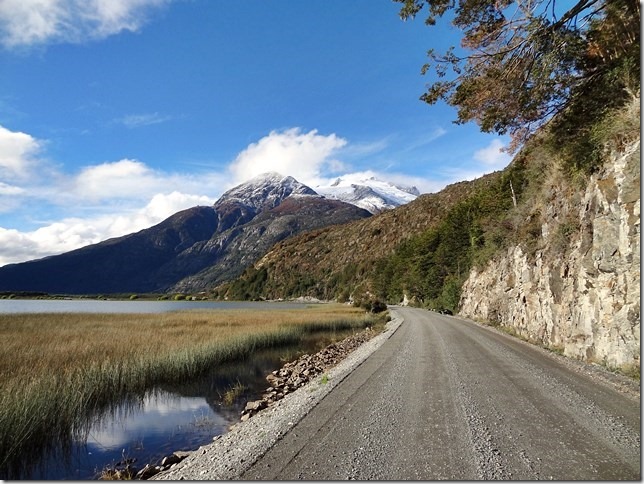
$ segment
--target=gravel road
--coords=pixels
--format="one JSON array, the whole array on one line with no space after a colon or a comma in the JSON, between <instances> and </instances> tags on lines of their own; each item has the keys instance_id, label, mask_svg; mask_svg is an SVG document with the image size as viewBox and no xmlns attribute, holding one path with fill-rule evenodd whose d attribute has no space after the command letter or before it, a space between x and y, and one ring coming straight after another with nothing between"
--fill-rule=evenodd
<instances>
[{"instance_id":1,"label":"gravel road","mask_svg":"<svg viewBox=\"0 0 644 484\"><path fill-rule=\"evenodd\" d=\"M242 479L285 480L369 479L388 480L473 480L477 479L640 480L640 394L625 380L610 376L600 377L602 372L555 356L511 337L464 320L418 309L396 308L393 312L404 318L404 323L385 343L339 384L266 452L238 477Z\"/></svg>"},{"instance_id":2,"label":"gravel road","mask_svg":"<svg viewBox=\"0 0 644 484\"><path fill-rule=\"evenodd\" d=\"M247 421L233 426L229 432L154 479L333 480L356 479L398 480L554 479L559 480L640 480L640 413L639 384L601 369L555 355L504 334L456 317L446 316L423 310L397 307L390 310L394 317L384 333L364 344L333 369Z\"/></svg>"}]
</instances>

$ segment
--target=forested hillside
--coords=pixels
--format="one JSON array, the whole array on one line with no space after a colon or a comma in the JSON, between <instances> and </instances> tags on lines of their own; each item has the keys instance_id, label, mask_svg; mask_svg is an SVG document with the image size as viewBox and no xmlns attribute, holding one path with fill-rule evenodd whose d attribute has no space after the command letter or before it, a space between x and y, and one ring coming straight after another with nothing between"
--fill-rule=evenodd
<instances>
[{"instance_id":1,"label":"forested hillside","mask_svg":"<svg viewBox=\"0 0 644 484\"><path fill-rule=\"evenodd\" d=\"M527 25L525 43L532 42L538 59L533 67L517 64L518 58L505 58L506 53L489 54L497 60L475 72L469 63L450 86L435 83L424 100L430 103L442 98L459 107L459 121L475 120L483 130L512 133L517 144L527 140L506 169L471 182L462 182L381 215L337 229L331 228L305 234L277 245L234 283L216 288L217 296L244 299L310 296L327 299L363 301L378 299L396 304L405 298L430 308L458 310L462 287L472 268L482 268L496 255L518 246L534 261L549 239L548 250L566 252L567 243L584 228L571 216L552 217L552 208L564 203L579 208L581 194L614 154L639 138L639 111L632 108L639 103L639 24L632 15L639 14L639 5L631 0L619 0L609 3L580 1L560 19L547 19L547 12L529 21L542 22L545 33L534 34ZM522 103L504 115L494 93L484 93L483 81L490 83L490 76L500 75L499 82L510 82L496 69L525 68L526 84L513 86ZM416 15L426 2L430 7L438 2L415 0L404 1L403 15ZM550 41L574 40L574 50L546 52L557 45L545 41L551 33ZM481 35L509 28L509 23L500 16ZM548 94L546 87L555 89L558 85L540 77L547 74L560 77L560 92ZM483 30L485 17L466 16L462 8L458 14ZM474 62L473 58L447 58L434 58L444 63ZM584 31L574 24L583 17L587 23ZM524 46L510 45L519 56ZM545 214L550 214L551 223L544 229ZM482 102L477 111L472 103L476 97ZM473 13L484 15L470 4ZM548 61L540 57L552 55Z\"/></svg>"}]
</instances>

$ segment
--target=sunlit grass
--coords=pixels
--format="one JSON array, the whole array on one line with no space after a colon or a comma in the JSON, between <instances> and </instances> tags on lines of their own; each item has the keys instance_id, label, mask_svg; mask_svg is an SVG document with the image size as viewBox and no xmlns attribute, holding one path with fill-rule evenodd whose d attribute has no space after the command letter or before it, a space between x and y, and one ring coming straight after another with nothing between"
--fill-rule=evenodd
<instances>
[{"instance_id":1,"label":"sunlit grass","mask_svg":"<svg viewBox=\"0 0 644 484\"><path fill-rule=\"evenodd\" d=\"M360 309L339 305L317 305L300 309L260 311L244 310L189 311L157 314L17 314L0 316L0 424L0 479L16 455L52 440L63 441L82 434L88 427L91 418L125 397L138 395L159 384L184 381L209 371L218 364L242 359L257 350L295 344L308 334L324 331L359 329L374 323L373 318Z\"/></svg>"}]
</instances>

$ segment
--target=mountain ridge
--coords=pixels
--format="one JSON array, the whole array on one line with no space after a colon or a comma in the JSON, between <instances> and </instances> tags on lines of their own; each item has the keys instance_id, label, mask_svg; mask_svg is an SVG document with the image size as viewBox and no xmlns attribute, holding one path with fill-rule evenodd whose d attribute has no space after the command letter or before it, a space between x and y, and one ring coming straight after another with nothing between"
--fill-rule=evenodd
<instances>
[{"instance_id":1,"label":"mountain ridge","mask_svg":"<svg viewBox=\"0 0 644 484\"><path fill-rule=\"evenodd\" d=\"M178 212L153 227L54 256L0 267L0 291L36 291L67 294L88 294L138 292L163 292L199 272L207 270L206 280L221 282L222 278L236 276L252 261L247 258L262 255L260 250L267 250L276 242L303 231L371 216L369 212L344 202L326 200L309 187L291 177L272 172L254 178L225 192L213 206L199 206ZM226 268L218 275L218 260L226 260ZM234 249L240 246L246 247L246 252ZM288 199L286 206L280 207ZM185 281L184 287L191 285Z\"/></svg>"}]
</instances>

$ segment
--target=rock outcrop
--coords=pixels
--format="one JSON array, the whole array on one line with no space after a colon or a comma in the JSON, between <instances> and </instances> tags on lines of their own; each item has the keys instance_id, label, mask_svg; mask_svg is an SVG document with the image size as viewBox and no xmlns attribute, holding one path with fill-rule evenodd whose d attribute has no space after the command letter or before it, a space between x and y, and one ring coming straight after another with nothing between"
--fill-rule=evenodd
<instances>
[{"instance_id":1,"label":"rock outcrop","mask_svg":"<svg viewBox=\"0 0 644 484\"><path fill-rule=\"evenodd\" d=\"M495 258L482 270L473 269L463 287L460 305L460 315L510 327L524 338L561 351L568 356L591 362L601 363L611 368L631 369L639 368L640 348L640 141L636 140L612 155L600 172L592 176L583 194L555 178L544 188L550 190L548 201L537 213L542 232L536 248L514 246Z\"/></svg>"}]
</instances>

